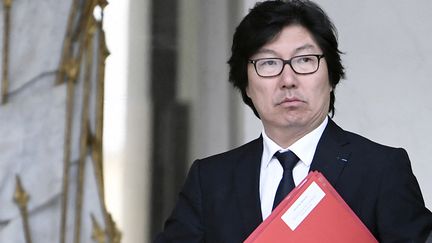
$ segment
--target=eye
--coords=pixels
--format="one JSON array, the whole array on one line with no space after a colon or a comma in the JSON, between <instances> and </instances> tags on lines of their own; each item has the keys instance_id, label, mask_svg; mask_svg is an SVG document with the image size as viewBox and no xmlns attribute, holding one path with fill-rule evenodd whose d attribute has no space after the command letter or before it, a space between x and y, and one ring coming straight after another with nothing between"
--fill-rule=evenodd
<instances>
[{"instance_id":1,"label":"eye","mask_svg":"<svg viewBox=\"0 0 432 243\"><path fill-rule=\"evenodd\" d=\"M314 61L314 60L312 56L302 56L304 57L299 57L297 60L298 63L309 63Z\"/></svg>"},{"instance_id":2,"label":"eye","mask_svg":"<svg viewBox=\"0 0 432 243\"><path fill-rule=\"evenodd\" d=\"M277 59L263 59L259 61L258 64L260 66L277 66L279 63Z\"/></svg>"}]
</instances>

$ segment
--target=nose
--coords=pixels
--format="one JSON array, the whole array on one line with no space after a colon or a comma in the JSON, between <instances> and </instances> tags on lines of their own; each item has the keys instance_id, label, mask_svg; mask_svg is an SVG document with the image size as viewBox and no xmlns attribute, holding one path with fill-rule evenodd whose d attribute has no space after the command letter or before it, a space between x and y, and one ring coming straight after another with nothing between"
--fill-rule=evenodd
<instances>
[{"instance_id":1,"label":"nose","mask_svg":"<svg viewBox=\"0 0 432 243\"><path fill-rule=\"evenodd\" d=\"M286 63L282 72L280 75L280 87L283 88L293 88L297 87L298 82L297 75L288 63Z\"/></svg>"}]
</instances>

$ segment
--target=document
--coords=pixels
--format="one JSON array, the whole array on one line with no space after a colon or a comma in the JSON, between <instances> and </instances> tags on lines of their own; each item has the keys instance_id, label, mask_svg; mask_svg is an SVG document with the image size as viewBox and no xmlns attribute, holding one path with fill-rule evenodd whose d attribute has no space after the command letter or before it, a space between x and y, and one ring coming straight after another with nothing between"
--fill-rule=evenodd
<instances>
[{"instance_id":1,"label":"document","mask_svg":"<svg viewBox=\"0 0 432 243\"><path fill-rule=\"evenodd\" d=\"M357 216L350 208L326 179L320 172L310 172L308 176L292 191L287 196L273 211L271 215L246 239L245 243L272 243L291 242L314 243L318 242L325 243L344 243L348 242L365 243L374 243L378 242Z\"/></svg>"}]
</instances>

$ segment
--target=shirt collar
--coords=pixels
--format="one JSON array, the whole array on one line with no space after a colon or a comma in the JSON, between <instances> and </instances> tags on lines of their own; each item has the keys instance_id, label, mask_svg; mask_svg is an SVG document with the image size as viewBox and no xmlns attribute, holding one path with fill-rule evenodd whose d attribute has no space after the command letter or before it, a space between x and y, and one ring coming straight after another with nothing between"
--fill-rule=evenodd
<instances>
[{"instance_id":1,"label":"shirt collar","mask_svg":"<svg viewBox=\"0 0 432 243\"><path fill-rule=\"evenodd\" d=\"M293 151L306 166L310 166L312 162L316 149L317 145L326 126L328 122L328 117L326 117L320 125L316 128L298 140L293 144L287 148L283 148L281 147L266 135L264 128L262 132L263 140L263 151L262 160L263 166L267 167L274 155L278 150L283 152L289 150Z\"/></svg>"}]
</instances>

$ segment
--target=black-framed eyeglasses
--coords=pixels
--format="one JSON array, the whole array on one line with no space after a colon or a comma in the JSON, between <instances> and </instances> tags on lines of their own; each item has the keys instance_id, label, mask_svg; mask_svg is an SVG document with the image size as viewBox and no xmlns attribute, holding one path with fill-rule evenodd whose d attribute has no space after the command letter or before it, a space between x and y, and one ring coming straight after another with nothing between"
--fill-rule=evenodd
<instances>
[{"instance_id":1,"label":"black-framed eyeglasses","mask_svg":"<svg viewBox=\"0 0 432 243\"><path fill-rule=\"evenodd\" d=\"M295 56L288 60L285 60L281 58L261 58L252 60L248 60L248 62L253 64L256 72L260 77L274 77L280 75L283 71L286 64L289 64L292 70L297 74L301 74L303 75L315 73L319 68L320 60L325 56L322 54L310 54L308 55L303 55Z\"/></svg>"}]
</instances>

